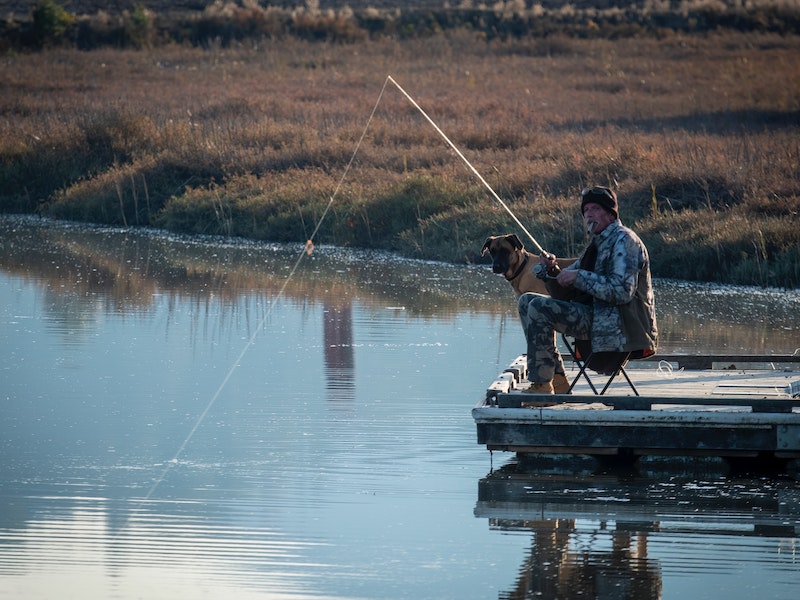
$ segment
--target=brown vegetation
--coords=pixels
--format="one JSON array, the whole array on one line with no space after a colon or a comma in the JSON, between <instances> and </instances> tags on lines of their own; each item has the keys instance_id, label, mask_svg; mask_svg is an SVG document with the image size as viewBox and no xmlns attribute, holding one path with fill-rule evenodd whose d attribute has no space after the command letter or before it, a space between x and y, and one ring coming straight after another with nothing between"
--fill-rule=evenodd
<instances>
[{"instance_id":1,"label":"brown vegetation","mask_svg":"<svg viewBox=\"0 0 800 600\"><path fill-rule=\"evenodd\" d=\"M800 282L800 232L796 226L800 201L800 37L730 31L703 35L676 34L609 39L557 35L490 41L477 32L458 28L419 38L380 37L347 44L315 43L292 37L196 47L172 44L136 50L53 48L44 52L6 55L0 60L0 210L127 225L152 225L179 230L294 241L307 239L325 214L314 242L389 248L413 256L454 261L475 261L485 236L519 229L413 106L385 78L391 76L411 94L463 152L543 246L561 255L576 253L583 243L577 216L577 192L588 183L610 184L620 193L622 220L638 229L650 248L656 276L796 287Z\"/></svg>"}]
</instances>

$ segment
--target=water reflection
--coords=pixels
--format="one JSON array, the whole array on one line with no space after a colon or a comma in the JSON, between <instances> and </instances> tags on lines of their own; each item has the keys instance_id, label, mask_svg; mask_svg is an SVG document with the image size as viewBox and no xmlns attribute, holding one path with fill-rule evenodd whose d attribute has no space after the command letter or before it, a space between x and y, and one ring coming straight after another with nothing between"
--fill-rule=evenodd
<instances>
[{"instance_id":1,"label":"water reflection","mask_svg":"<svg viewBox=\"0 0 800 600\"><path fill-rule=\"evenodd\" d=\"M333 400L350 400L354 399L355 363L353 344L352 304L345 300L335 303L328 301L323 304L323 318L325 373L328 390L328 397Z\"/></svg>"},{"instance_id":2,"label":"water reflection","mask_svg":"<svg viewBox=\"0 0 800 600\"><path fill-rule=\"evenodd\" d=\"M689 597L753 598L752 584L737 566L744 562L768 564L767 573L758 583L760 598L782 597L780 573L787 567L794 568L800 533L800 489L793 479L736 477L723 462L710 459L654 459L642 462L635 471L599 471L596 462L574 458L550 457L519 463L513 462L479 480L475 516L487 521L493 530L530 533L531 545L522 562L517 580L499 597L511 599L584 597L647 600L662 597L664 576L678 574L687 580L717 574L743 579L738 590L734 583L732 593L694 589Z\"/></svg>"},{"instance_id":3,"label":"water reflection","mask_svg":"<svg viewBox=\"0 0 800 600\"><path fill-rule=\"evenodd\" d=\"M524 349L511 288L485 265L449 265L400 260L387 254L322 247L292 270L304 248L62 224L28 219L0 218L0 456L0 598L53 598L65 590L82 599L202 597L315 598L492 598L533 589L596 590L607 584L661 592L664 597L702 597L698 590L717 590L717 572L730 576L723 566L750 560L752 580L783 568L773 583L783 592L799 583L799 566L769 551L776 538L725 534L725 527L750 527L742 510L730 517L723 492L731 481L696 474L695 484L719 490L707 508L688 482L630 484L581 467L563 476L544 469L521 488L553 501L529 514L530 492L513 507L482 497L474 514L476 480L483 486L507 485L521 475L504 469L483 479L491 459L477 442L470 410L490 380ZM800 296L795 292L656 282L664 349L790 353L798 343ZM735 483L732 496L759 498L758 489L777 490L769 481ZM629 515L610 511L633 507L641 494L646 507ZM562 488L536 487L562 476ZM712 520L712 505L723 508L722 522ZM758 513L771 515L772 505L755 503ZM683 503L703 517L691 521Z\"/></svg>"},{"instance_id":4,"label":"water reflection","mask_svg":"<svg viewBox=\"0 0 800 600\"><path fill-rule=\"evenodd\" d=\"M208 310L221 310L229 323L243 319L254 327L261 314L242 314L242 296L258 296L263 307L279 296L295 304L322 302L327 336L325 358L331 393L348 397L348 371L351 367L348 308L354 302L382 311L390 307L401 307L412 315L456 315L463 311L507 315L516 320L515 305L509 288L485 266L469 267L399 260L383 253L319 247L290 278L292 267L302 246L259 244L242 241L200 239L136 230L113 230L6 217L0 220L0 270L44 287L47 318L58 329L72 336L83 329L88 331L102 313L135 314L153 310L156 303L164 300L171 306L186 298L193 303L198 329L209 316ZM759 353L790 353L797 349L800 294L796 291L765 290L658 280L656 284L661 350L684 352L709 351Z\"/></svg>"},{"instance_id":5,"label":"water reflection","mask_svg":"<svg viewBox=\"0 0 800 600\"><path fill-rule=\"evenodd\" d=\"M18 500L13 506L4 506L0 529L3 533L0 545L0 596L26 598L78 597L83 598L160 598L237 597L252 597L248 590L255 588L276 590L275 598L305 598L303 581L292 574L303 570L296 559L313 543L289 539L278 530L253 523L229 523L207 505L198 513L196 503L162 501L131 504L123 501L82 495L89 490L78 487L56 505L51 498L29 498L26 503L32 510L27 523L9 517L5 510L20 505L19 488L4 492ZM134 512L129 520L121 521L119 515Z\"/></svg>"}]
</instances>

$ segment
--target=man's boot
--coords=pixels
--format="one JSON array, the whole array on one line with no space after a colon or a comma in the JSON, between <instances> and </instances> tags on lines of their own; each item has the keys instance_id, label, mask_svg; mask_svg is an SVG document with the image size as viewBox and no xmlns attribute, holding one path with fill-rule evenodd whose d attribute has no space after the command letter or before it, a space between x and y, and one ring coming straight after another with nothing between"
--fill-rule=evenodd
<instances>
[{"instance_id":1,"label":"man's boot","mask_svg":"<svg viewBox=\"0 0 800 600\"><path fill-rule=\"evenodd\" d=\"M554 394L554 389L552 380L547 382L539 383L533 382L527 391L530 393L543 394Z\"/></svg>"},{"instance_id":2,"label":"man's boot","mask_svg":"<svg viewBox=\"0 0 800 600\"><path fill-rule=\"evenodd\" d=\"M570 382L564 374L560 373L556 373L552 382L555 395L556 394L568 394L570 387Z\"/></svg>"}]
</instances>

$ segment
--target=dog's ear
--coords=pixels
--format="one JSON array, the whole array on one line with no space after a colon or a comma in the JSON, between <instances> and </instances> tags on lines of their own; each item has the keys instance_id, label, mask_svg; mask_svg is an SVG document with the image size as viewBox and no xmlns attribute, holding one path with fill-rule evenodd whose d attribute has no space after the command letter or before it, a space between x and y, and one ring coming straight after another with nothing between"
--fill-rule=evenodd
<instances>
[{"instance_id":1,"label":"dog's ear","mask_svg":"<svg viewBox=\"0 0 800 600\"><path fill-rule=\"evenodd\" d=\"M508 234L504 237L517 249L523 249L524 247L522 242L516 234Z\"/></svg>"},{"instance_id":2,"label":"dog's ear","mask_svg":"<svg viewBox=\"0 0 800 600\"><path fill-rule=\"evenodd\" d=\"M494 236L491 236L486 239L481 251L481 256L485 255L491 243L495 238Z\"/></svg>"}]
</instances>

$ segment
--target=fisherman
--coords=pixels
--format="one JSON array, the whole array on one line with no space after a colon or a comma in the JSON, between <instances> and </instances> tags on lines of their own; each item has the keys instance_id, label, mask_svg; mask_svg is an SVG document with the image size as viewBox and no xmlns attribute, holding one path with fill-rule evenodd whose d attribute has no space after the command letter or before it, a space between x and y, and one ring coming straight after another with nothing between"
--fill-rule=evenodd
<instances>
[{"instance_id":1,"label":"fisherman","mask_svg":"<svg viewBox=\"0 0 800 600\"><path fill-rule=\"evenodd\" d=\"M657 329L648 251L638 236L620 222L616 194L609 187L598 186L584 189L581 194L581 210L586 231L591 237L590 243L576 262L560 270L553 254L540 252L538 272L545 279L550 296L526 292L518 299L518 309L527 344L528 377L532 384L528 391L533 393L554 394L554 373L565 373L561 357L556 348L555 331L561 332L580 340L591 340L592 352L633 352L643 356L654 354L657 346Z\"/></svg>"}]
</instances>

